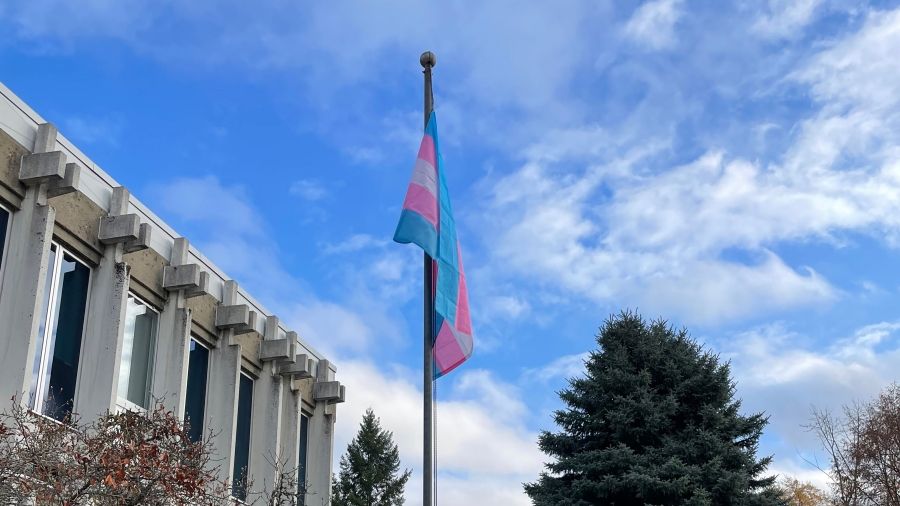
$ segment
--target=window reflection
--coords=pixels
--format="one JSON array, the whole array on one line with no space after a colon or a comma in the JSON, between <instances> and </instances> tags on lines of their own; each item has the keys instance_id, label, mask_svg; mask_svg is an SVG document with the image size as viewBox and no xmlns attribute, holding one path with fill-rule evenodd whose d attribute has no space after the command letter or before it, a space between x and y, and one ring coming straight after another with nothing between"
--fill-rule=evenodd
<instances>
[{"instance_id":1,"label":"window reflection","mask_svg":"<svg viewBox=\"0 0 900 506\"><path fill-rule=\"evenodd\" d=\"M118 393L119 400L144 409L149 407L153 363L154 359L158 317L157 313L133 296L129 296L127 302L122 353L119 372Z\"/></svg>"},{"instance_id":2,"label":"window reflection","mask_svg":"<svg viewBox=\"0 0 900 506\"><path fill-rule=\"evenodd\" d=\"M65 420L72 412L90 278L90 269L57 245L52 245L44 296L43 323L39 328L32 375L33 379L31 393L32 406L36 410L61 421Z\"/></svg>"}]
</instances>

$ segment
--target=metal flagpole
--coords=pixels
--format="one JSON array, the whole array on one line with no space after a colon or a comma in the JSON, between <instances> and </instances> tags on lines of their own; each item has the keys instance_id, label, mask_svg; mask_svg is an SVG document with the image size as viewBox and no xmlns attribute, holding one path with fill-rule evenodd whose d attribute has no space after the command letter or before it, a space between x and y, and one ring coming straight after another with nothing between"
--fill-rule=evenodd
<instances>
[{"instance_id":1,"label":"metal flagpole","mask_svg":"<svg viewBox=\"0 0 900 506\"><path fill-rule=\"evenodd\" d=\"M424 284L424 356L423 381L424 419L423 485L423 506L433 506L432 498L433 492L433 359L433 281L432 259L429 254L425 251L423 268ZM432 80L432 69L436 64L436 57L432 52L426 51L420 57L420 62L424 69L424 121L426 129L433 107Z\"/></svg>"}]
</instances>

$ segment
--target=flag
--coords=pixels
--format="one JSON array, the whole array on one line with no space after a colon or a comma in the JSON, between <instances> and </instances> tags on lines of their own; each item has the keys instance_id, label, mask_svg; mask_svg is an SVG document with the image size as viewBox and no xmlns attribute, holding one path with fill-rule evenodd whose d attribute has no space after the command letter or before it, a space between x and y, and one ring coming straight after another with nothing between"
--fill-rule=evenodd
<instances>
[{"instance_id":1,"label":"flag","mask_svg":"<svg viewBox=\"0 0 900 506\"><path fill-rule=\"evenodd\" d=\"M439 378L454 369L471 356L473 349L473 337L464 269L453 216L444 176L435 115L433 111L429 117L394 238L397 243L413 243L419 246L432 257L433 293L433 349L434 379Z\"/></svg>"}]
</instances>

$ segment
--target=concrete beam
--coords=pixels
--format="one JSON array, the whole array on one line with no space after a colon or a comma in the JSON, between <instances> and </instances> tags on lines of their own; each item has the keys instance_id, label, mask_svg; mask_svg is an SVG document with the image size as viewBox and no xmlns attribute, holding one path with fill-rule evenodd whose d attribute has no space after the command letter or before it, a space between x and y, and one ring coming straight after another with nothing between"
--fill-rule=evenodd
<instances>
[{"instance_id":1,"label":"concrete beam","mask_svg":"<svg viewBox=\"0 0 900 506\"><path fill-rule=\"evenodd\" d=\"M133 242L139 240L140 226L140 217L135 214L125 214L102 217L100 220L98 237L101 243L106 244L115 244Z\"/></svg>"},{"instance_id":2,"label":"concrete beam","mask_svg":"<svg viewBox=\"0 0 900 506\"><path fill-rule=\"evenodd\" d=\"M35 138L32 151L34 153L44 153L54 151L56 150L56 146L58 134L58 130L52 123L44 123L39 125Z\"/></svg>"},{"instance_id":3,"label":"concrete beam","mask_svg":"<svg viewBox=\"0 0 900 506\"><path fill-rule=\"evenodd\" d=\"M54 151L43 153L35 153L24 156L20 165L19 178L21 182L28 186L56 180L63 180L65 176L66 157L64 153L60 151Z\"/></svg>"},{"instance_id":4,"label":"concrete beam","mask_svg":"<svg viewBox=\"0 0 900 506\"><path fill-rule=\"evenodd\" d=\"M285 376L290 376L296 379L305 379L313 377L312 372L314 365L314 361L305 354L296 355L295 361L283 363L278 366L278 374Z\"/></svg>"},{"instance_id":5,"label":"concrete beam","mask_svg":"<svg viewBox=\"0 0 900 506\"><path fill-rule=\"evenodd\" d=\"M257 323L258 312L250 310L249 313L248 323L246 325L238 326L233 328L235 335L247 334L252 332L256 332L255 328Z\"/></svg>"},{"instance_id":6,"label":"concrete beam","mask_svg":"<svg viewBox=\"0 0 900 506\"><path fill-rule=\"evenodd\" d=\"M189 253L190 245L189 240L183 237L175 238L170 256L170 266L179 266L187 264L189 260Z\"/></svg>"},{"instance_id":7,"label":"concrete beam","mask_svg":"<svg viewBox=\"0 0 900 506\"><path fill-rule=\"evenodd\" d=\"M48 183L48 198L59 196L77 191L80 181L81 167L75 163L67 163L65 166L65 174L62 180L53 180Z\"/></svg>"},{"instance_id":8,"label":"concrete beam","mask_svg":"<svg viewBox=\"0 0 900 506\"><path fill-rule=\"evenodd\" d=\"M329 381L325 382L317 381L313 385L313 397L316 402L325 402L331 404L342 402L342 392L343 388L339 381Z\"/></svg>"},{"instance_id":9,"label":"concrete beam","mask_svg":"<svg viewBox=\"0 0 900 506\"><path fill-rule=\"evenodd\" d=\"M264 332L264 338L260 342L258 352L259 359L264 362L276 360L281 362L288 361L294 361L296 350L296 333L289 333L283 338L278 338L279 318L275 315L266 317L266 322Z\"/></svg>"},{"instance_id":10,"label":"concrete beam","mask_svg":"<svg viewBox=\"0 0 900 506\"><path fill-rule=\"evenodd\" d=\"M323 382L334 380L333 376L330 372L330 368L331 364L327 359L320 359L316 365L316 374L315 372L316 380Z\"/></svg>"},{"instance_id":11,"label":"concrete beam","mask_svg":"<svg viewBox=\"0 0 900 506\"><path fill-rule=\"evenodd\" d=\"M210 279L209 272L201 271L198 285L193 287L189 287L184 290L184 294L185 298L192 298L204 295L210 295L209 289Z\"/></svg>"},{"instance_id":12,"label":"concrete beam","mask_svg":"<svg viewBox=\"0 0 900 506\"><path fill-rule=\"evenodd\" d=\"M279 318L273 315L271 316L267 316L264 331L263 338L266 340L278 340L278 330L280 322Z\"/></svg>"},{"instance_id":13,"label":"concrete beam","mask_svg":"<svg viewBox=\"0 0 900 506\"><path fill-rule=\"evenodd\" d=\"M246 328L250 322L250 310L248 305L244 304L226 305L222 304L217 307L215 322L215 326L220 329L232 329L240 327Z\"/></svg>"},{"instance_id":14,"label":"concrete beam","mask_svg":"<svg viewBox=\"0 0 900 506\"><path fill-rule=\"evenodd\" d=\"M119 186L113 188L108 210L108 214L111 216L116 216L128 214L130 197L130 193L125 187Z\"/></svg>"},{"instance_id":15,"label":"concrete beam","mask_svg":"<svg viewBox=\"0 0 900 506\"><path fill-rule=\"evenodd\" d=\"M287 361L295 358L295 343L289 339L285 338L276 340L264 340L260 342L259 353L259 359L264 362L276 360L281 361Z\"/></svg>"},{"instance_id":16,"label":"concrete beam","mask_svg":"<svg viewBox=\"0 0 900 506\"><path fill-rule=\"evenodd\" d=\"M163 271L162 287L169 291L176 291L186 289L199 287L201 272L199 266L195 264L188 264L184 265L174 265L166 266Z\"/></svg>"},{"instance_id":17,"label":"concrete beam","mask_svg":"<svg viewBox=\"0 0 900 506\"><path fill-rule=\"evenodd\" d=\"M138 237L136 239L126 242L123 249L125 253L131 253L150 248L152 229L148 223L141 223L139 227Z\"/></svg>"}]
</instances>

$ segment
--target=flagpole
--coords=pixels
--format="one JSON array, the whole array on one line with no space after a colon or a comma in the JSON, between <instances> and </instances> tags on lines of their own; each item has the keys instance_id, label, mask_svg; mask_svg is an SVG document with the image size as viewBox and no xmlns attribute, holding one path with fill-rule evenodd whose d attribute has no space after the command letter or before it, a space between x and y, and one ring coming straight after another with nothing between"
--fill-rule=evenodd
<instances>
[{"instance_id":1,"label":"flagpole","mask_svg":"<svg viewBox=\"0 0 900 506\"><path fill-rule=\"evenodd\" d=\"M425 251L423 270L424 288L423 292L424 306L424 323L423 334L424 338L423 373L424 427L423 476L423 506L432 506L433 484L433 375L433 282L432 257ZM420 63L424 69L424 121L426 129L433 107L432 80L432 69L436 64L436 57L431 51L425 51L420 57Z\"/></svg>"}]
</instances>

